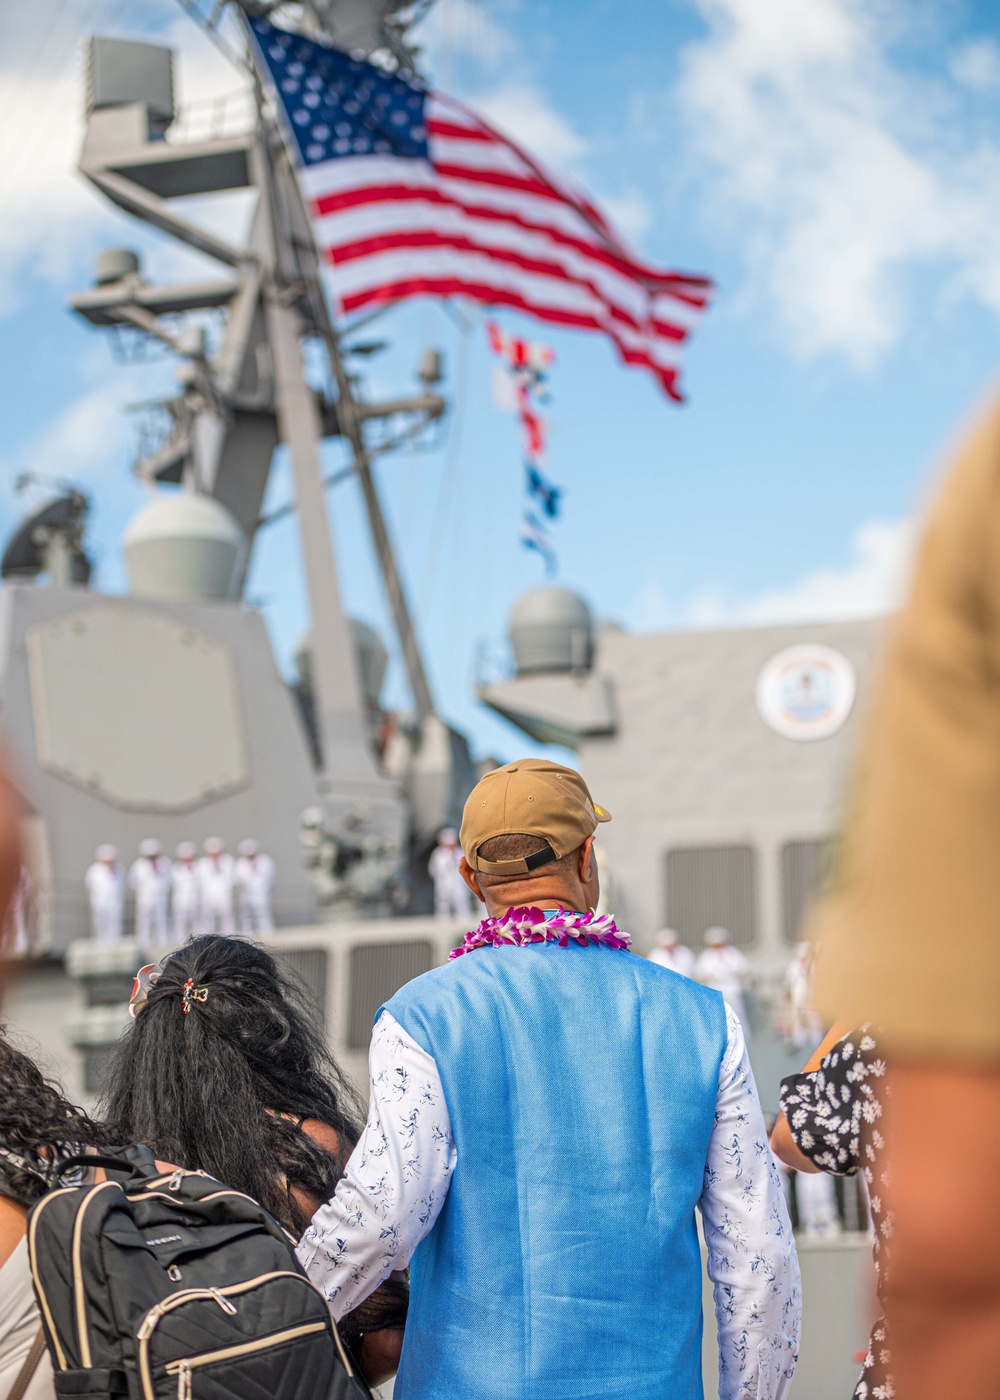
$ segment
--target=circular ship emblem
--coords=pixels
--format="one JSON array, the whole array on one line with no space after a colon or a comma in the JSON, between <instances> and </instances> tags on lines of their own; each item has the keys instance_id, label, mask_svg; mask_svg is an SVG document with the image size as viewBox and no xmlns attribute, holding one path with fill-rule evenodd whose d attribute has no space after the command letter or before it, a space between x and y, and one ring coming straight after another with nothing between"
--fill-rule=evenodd
<instances>
[{"instance_id":1,"label":"circular ship emblem","mask_svg":"<svg viewBox=\"0 0 1000 1400\"><path fill-rule=\"evenodd\" d=\"M795 645L776 654L761 670L756 684L756 702L759 713L769 727L784 738L802 741L823 739L836 733L843 725L852 709L856 693L856 678L852 665L842 654L825 645Z\"/></svg>"}]
</instances>

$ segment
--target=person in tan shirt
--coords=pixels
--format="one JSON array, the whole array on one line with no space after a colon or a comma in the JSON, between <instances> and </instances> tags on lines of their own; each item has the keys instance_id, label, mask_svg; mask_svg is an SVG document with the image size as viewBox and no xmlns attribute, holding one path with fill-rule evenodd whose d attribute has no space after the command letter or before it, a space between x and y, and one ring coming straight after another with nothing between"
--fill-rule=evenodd
<instances>
[{"instance_id":1,"label":"person in tan shirt","mask_svg":"<svg viewBox=\"0 0 1000 1400\"><path fill-rule=\"evenodd\" d=\"M817 1006L830 1019L876 1023L891 1066L885 1120L888 1197L897 1225L890 1246L891 1274L885 1304L894 1339L893 1359L899 1400L938 1400L949 1394L980 1400L1000 1394L1000 1191L993 1189L1000 1161L1000 406L997 401L976 425L944 483L927 521L908 602L893 626L874 696L834 886L813 917Z\"/></svg>"}]
</instances>

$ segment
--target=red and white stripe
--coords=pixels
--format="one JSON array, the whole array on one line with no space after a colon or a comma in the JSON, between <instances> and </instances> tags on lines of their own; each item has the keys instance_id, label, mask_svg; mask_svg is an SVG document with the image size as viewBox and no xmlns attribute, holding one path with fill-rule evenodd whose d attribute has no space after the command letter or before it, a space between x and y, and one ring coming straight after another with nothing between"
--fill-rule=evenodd
<instances>
[{"instance_id":1,"label":"red and white stripe","mask_svg":"<svg viewBox=\"0 0 1000 1400\"><path fill-rule=\"evenodd\" d=\"M651 369L672 398L681 399L677 385L680 351L695 321L708 303L712 285L707 279L654 270L638 264L592 204L557 182L513 143L454 100L432 93L427 102L430 162L382 155L346 156L303 168L300 179L312 210L319 247L331 268L332 287L344 313L419 294L468 297L491 306L510 306L551 323L606 332L625 362Z\"/></svg>"}]
</instances>

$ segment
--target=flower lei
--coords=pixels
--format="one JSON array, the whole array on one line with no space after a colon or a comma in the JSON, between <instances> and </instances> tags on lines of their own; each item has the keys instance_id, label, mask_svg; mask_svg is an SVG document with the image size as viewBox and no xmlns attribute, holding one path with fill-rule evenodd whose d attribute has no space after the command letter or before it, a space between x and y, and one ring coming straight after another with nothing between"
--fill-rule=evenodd
<instances>
[{"instance_id":1,"label":"flower lei","mask_svg":"<svg viewBox=\"0 0 1000 1400\"><path fill-rule=\"evenodd\" d=\"M466 935L461 945L449 953L449 960L457 958L479 947L508 945L523 946L543 942L555 942L564 949L572 942L585 946L603 946L615 949L629 949L630 936L618 929L612 915L599 916L592 911L584 913L562 910L547 918L541 908L529 907L509 908L502 916L484 919L477 928Z\"/></svg>"}]
</instances>

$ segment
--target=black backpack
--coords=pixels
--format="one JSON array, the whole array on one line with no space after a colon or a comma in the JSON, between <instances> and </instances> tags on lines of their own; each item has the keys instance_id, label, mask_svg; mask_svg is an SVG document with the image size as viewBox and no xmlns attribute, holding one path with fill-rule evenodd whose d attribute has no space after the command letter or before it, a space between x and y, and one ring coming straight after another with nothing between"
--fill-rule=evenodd
<instances>
[{"instance_id":1,"label":"black backpack","mask_svg":"<svg viewBox=\"0 0 1000 1400\"><path fill-rule=\"evenodd\" d=\"M292 1239L259 1203L200 1172L159 1173L147 1149L131 1149L122 1157L85 1157L62 1164L60 1175L75 1164L104 1166L110 1178L103 1183L54 1189L35 1204L27 1221L31 1268L58 1396L86 1400L125 1396L133 1400L361 1400L371 1394L346 1354L323 1298L311 1285L295 1256Z\"/></svg>"}]
</instances>

